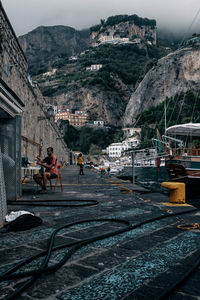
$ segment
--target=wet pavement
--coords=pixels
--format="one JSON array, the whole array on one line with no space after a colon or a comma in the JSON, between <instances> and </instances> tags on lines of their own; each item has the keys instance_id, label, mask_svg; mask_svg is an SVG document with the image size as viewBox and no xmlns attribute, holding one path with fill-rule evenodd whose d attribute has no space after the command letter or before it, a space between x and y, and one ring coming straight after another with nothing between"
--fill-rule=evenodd
<instances>
[{"instance_id":1,"label":"wet pavement","mask_svg":"<svg viewBox=\"0 0 200 300\"><path fill-rule=\"evenodd\" d=\"M197 262L200 256L200 229L180 230L177 225L200 223L200 214L198 210L194 211L192 206L178 206L166 205L170 199L167 194L151 192L140 187L107 175L101 175L93 170L85 169L85 176L78 176L78 167L70 166L62 169L63 193L58 185L56 192L52 191L48 187L48 193L44 195L37 195L38 187L32 183L23 184L23 196L21 200L27 200L29 204L34 202L34 206L27 206L23 204L7 206L9 211L26 210L33 213L41 218L43 222L40 226L24 231L10 232L0 229L0 270L1 275L18 263L47 249L50 237L54 230L62 226L75 222L75 225L62 229L57 233L54 246L59 249L52 252L48 265L50 268L62 261L64 256L69 255L68 259L56 271L43 273L19 296L15 296L14 299L58 299L62 300L127 299L158 299L163 292L170 287ZM196 272L191 275L188 280L174 290L171 296L166 296L165 299L200 299L199 284L200 274L198 266ZM0 299L4 299L25 282L29 277L0 282ZM16 272L36 270L45 258L39 256ZM161 215L170 217L156 220L139 226L133 226L144 221ZM173 216L173 213L185 212L190 210L190 213ZM41 199L45 204L50 206L41 206ZM80 244L84 240L88 242ZM73 247L74 251L70 252Z\"/></svg>"}]
</instances>

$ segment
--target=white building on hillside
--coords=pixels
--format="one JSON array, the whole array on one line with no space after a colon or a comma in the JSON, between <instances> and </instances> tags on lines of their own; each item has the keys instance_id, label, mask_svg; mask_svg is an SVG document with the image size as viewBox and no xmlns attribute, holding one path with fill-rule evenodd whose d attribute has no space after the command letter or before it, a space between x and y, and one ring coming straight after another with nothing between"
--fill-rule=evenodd
<instances>
[{"instance_id":1,"label":"white building on hillside","mask_svg":"<svg viewBox=\"0 0 200 300\"><path fill-rule=\"evenodd\" d=\"M121 157L121 156L124 151L129 149L130 148L128 144L124 142L120 143L113 143L107 147L107 153L109 157Z\"/></svg>"},{"instance_id":2,"label":"white building on hillside","mask_svg":"<svg viewBox=\"0 0 200 300\"><path fill-rule=\"evenodd\" d=\"M52 71L50 71L45 73L44 72L42 76L43 78L48 76L52 76L56 73L57 69L55 68L53 68Z\"/></svg>"},{"instance_id":3,"label":"white building on hillside","mask_svg":"<svg viewBox=\"0 0 200 300\"><path fill-rule=\"evenodd\" d=\"M135 138L129 138L120 143L113 143L107 147L107 153L109 157L121 157L125 151L126 151L133 148L137 147L140 142L140 140Z\"/></svg>"},{"instance_id":4,"label":"white building on hillside","mask_svg":"<svg viewBox=\"0 0 200 300\"><path fill-rule=\"evenodd\" d=\"M104 127L104 121L98 120L94 120L96 121L88 121L86 124L86 126L96 128L98 127L99 129L99 127L102 128Z\"/></svg>"},{"instance_id":5,"label":"white building on hillside","mask_svg":"<svg viewBox=\"0 0 200 300\"><path fill-rule=\"evenodd\" d=\"M99 120L95 120L97 121L94 121L94 126L100 127L104 127L104 121Z\"/></svg>"},{"instance_id":6,"label":"white building on hillside","mask_svg":"<svg viewBox=\"0 0 200 300\"><path fill-rule=\"evenodd\" d=\"M100 70L103 66L102 64L94 64L88 67L86 67L86 70L91 71L96 71Z\"/></svg>"},{"instance_id":7,"label":"white building on hillside","mask_svg":"<svg viewBox=\"0 0 200 300\"><path fill-rule=\"evenodd\" d=\"M133 137L126 139L124 142L128 144L129 148L134 148L138 146L140 142L140 139Z\"/></svg>"}]
</instances>

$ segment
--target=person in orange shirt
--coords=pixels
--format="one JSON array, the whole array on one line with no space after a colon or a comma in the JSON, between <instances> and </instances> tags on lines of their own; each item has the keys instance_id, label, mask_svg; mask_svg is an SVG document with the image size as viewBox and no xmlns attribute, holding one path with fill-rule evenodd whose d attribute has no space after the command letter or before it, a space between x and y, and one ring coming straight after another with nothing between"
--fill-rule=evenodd
<instances>
[{"instance_id":1,"label":"person in orange shirt","mask_svg":"<svg viewBox=\"0 0 200 300\"><path fill-rule=\"evenodd\" d=\"M84 166L82 154L81 152L78 156L77 161L78 159L77 163L80 167L80 172L79 173L80 175L84 175L83 168L83 164Z\"/></svg>"},{"instance_id":2,"label":"person in orange shirt","mask_svg":"<svg viewBox=\"0 0 200 300\"><path fill-rule=\"evenodd\" d=\"M48 178L49 179L53 179L57 178L58 174L58 164L56 156L53 153L53 149L52 147L48 147L47 150L47 157L42 160L41 159L40 157L37 157L37 164L41 166L42 167L40 173L33 176L33 178L37 184L39 184L42 188L42 192L46 193L47 191L46 187Z\"/></svg>"}]
</instances>

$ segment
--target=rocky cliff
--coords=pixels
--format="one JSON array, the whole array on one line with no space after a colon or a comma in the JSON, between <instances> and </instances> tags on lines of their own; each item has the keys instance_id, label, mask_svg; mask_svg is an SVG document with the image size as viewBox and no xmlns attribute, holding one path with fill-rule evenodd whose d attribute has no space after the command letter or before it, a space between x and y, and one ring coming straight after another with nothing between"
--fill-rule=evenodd
<instances>
[{"instance_id":1,"label":"rocky cliff","mask_svg":"<svg viewBox=\"0 0 200 300\"><path fill-rule=\"evenodd\" d=\"M116 16L108 17L107 21L101 19L101 24L94 26L90 28L92 41L98 44L99 43L104 42L113 41L117 39L121 39L121 41L130 42L136 43L138 44L143 42L151 44L156 45L156 20L150 20L146 18L141 18L136 15L120 15Z\"/></svg>"},{"instance_id":2,"label":"rocky cliff","mask_svg":"<svg viewBox=\"0 0 200 300\"><path fill-rule=\"evenodd\" d=\"M101 24L91 27L90 30L81 31L77 31L71 27L61 26L39 27L28 34L19 38L20 42L29 62L29 70L37 75L33 77L34 81L38 82L44 96L49 98L47 101L52 102L55 100L58 104L66 104L73 110L85 110L90 116L91 120L101 119L107 124L117 126L123 123L125 110L127 110L125 119L126 124L133 121L129 121L129 112L134 111L131 95L148 71L157 60L171 51L170 47L167 42L160 44L156 39L156 21L138 17L135 15L120 15L109 17L106 21L101 19ZM90 66L99 64L103 67L98 71L92 71ZM90 47L92 39L98 47ZM138 92L143 94L143 88ZM145 95L144 104L147 96Z\"/></svg>"},{"instance_id":3,"label":"rocky cliff","mask_svg":"<svg viewBox=\"0 0 200 300\"><path fill-rule=\"evenodd\" d=\"M167 96L171 97L178 93L192 89L196 91L200 89L200 45L196 45L195 47L189 47L178 50L160 59L157 63L145 76L134 93L131 95L130 100L127 106L124 117L124 125L130 125L134 123L137 114L143 111L151 106L155 106L162 102Z\"/></svg>"},{"instance_id":4,"label":"rocky cliff","mask_svg":"<svg viewBox=\"0 0 200 300\"><path fill-rule=\"evenodd\" d=\"M120 80L116 78L115 80L116 84L116 89L118 89L118 93L111 91L105 91L96 87L89 88L80 87L73 91L68 92L52 98L48 98L48 102L50 102L55 105L59 105L63 104L73 110L83 110L87 112L91 120L103 120L106 125L118 126L122 126L122 122L124 113L130 96L130 92L124 84Z\"/></svg>"},{"instance_id":5,"label":"rocky cliff","mask_svg":"<svg viewBox=\"0 0 200 300\"><path fill-rule=\"evenodd\" d=\"M48 67L54 63L61 58L66 57L66 58L80 53L84 50L88 48L90 41L90 37L89 30L78 31L71 27L65 26L41 26L30 32L18 38L20 43L29 63L29 70L31 74L48 71Z\"/></svg>"}]
</instances>

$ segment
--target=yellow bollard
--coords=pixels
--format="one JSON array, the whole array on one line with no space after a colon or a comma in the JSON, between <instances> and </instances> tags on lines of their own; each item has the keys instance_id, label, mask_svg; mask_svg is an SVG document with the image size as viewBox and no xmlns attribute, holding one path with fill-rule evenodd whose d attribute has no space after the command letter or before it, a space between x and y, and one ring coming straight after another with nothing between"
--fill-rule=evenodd
<instances>
[{"instance_id":1,"label":"yellow bollard","mask_svg":"<svg viewBox=\"0 0 200 300\"><path fill-rule=\"evenodd\" d=\"M170 203L181 203L179 204L185 203L185 183L175 182L162 182L161 186L170 190Z\"/></svg>"}]
</instances>

